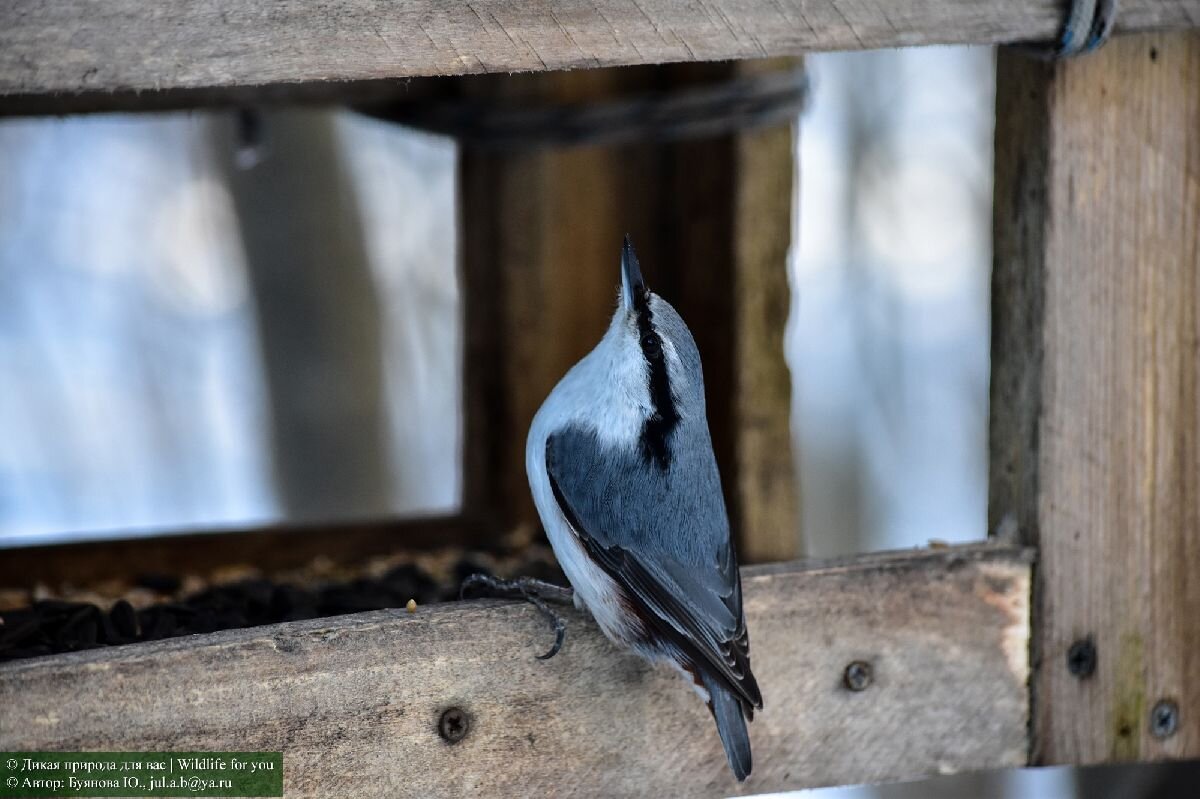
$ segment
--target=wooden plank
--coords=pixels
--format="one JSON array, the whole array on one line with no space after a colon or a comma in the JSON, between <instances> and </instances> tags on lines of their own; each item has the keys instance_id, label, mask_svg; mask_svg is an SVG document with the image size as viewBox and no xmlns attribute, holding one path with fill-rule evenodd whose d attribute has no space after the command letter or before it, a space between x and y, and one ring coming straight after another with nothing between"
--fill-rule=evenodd
<instances>
[{"instance_id":1,"label":"wooden plank","mask_svg":"<svg viewBox=\"0 0 1200 799\"><path fill-rule=\"evenodd\" d=\"M587 620L572 611L566 647L551 661L534 660L550 637L544 620L524 603L472 602L364 614L93 651L0 666L0 748L68 750L283 750L287 797L330 796L721 796L737 793L707 710L677 674L651 669L635 656L616 651ZM1023 765L1025 759L1029 562L1022 551L977 547L876 557L823 566L782 565L746 569L744 582L754 661L767 706L751 726L756 770L742 792L914 777L970 769ZM466 712L470 731L455 745L438 738L438 718L451 706ZM861 693L844 687L846 665L860 660L870 664L873 680Z\"/></svg>"},{"instance_id":2,"label":"wooden plank","mask_svg":"<svg viewBox=\"0 0 1200 799\"><path fill-rule=\"evenodd\" d=\"M295 84L489 72L535 71L587 67L799 55L808 51L858 49L945 43L987 44L1054 37L1062 25L1065 4L1059 0L891 0L885 4L838 0L588 0L479 0L471 3L413 0L383 4L368 0L280 0L267 4L225 0L159 0L149 10L143 0L8 0L0 6L0 95L39 95ZM1129 30L1194 27L1200 23L1200 0L1123 0L1118 29Z\"/></svg>"},{"instance_id":3,"label":"wooden plank","mask_svg":"<svg viewBox=\"0 0 1200 799\"><path fill-rule=\"evenodd\" d=\"M304 567L320 555L339 565L401 550L419 550L442 546L477 546L482 542L496 540L496 536L483 534L488 528L482 524L458 517L419 519L365 521L300 525L279 525L254 529L148 535L143 537L0 549L0 588L27 588L42 584L53 587L65 585L80 587L99 581L131 579L141 574L207 573L226 565L250 565L270 572Z\"/></svg>"},{"instance_id":4,"label":"wooden plank","mask_svg":"<svg viewBox=\"0 0 1200 799\"><path fill-rule=\"evenodd\" d=\"M796 164L798 123L744 132L733 138L735 165L733 207L733 259L735 290L733 301L734 378L731 382L735 419L736 494L739 502L740 555L745 563L789 560L801 555L799 492L792 442L792 381L783 346L792 297L787 266L790 247L798 247L793 201L798 196ZM783 58L779 63L762 60L737 64L739 74L797 67L797 61Z\"/></svg>"},{"instance_id":5,"label":"wooden plank","mask_svg":"<svg viewBox=\"0 0 1200 799\"><path fill-rule=\"evenodd\" d=\"M1180 34L1123 38L1090 57L1052 67L1001 54L998 83L990 513L993 529L1014 520L1024 541L1040 548L1035 615L1035 763L1082 763L1200 756L1200 583L1194 572L1200 560L1200 283L1200 83L1200 36ZM1162 701L1175 702L1177 729L1160 738L1169 726L1153 710Z\"/></svg>"},{"instance_id":6,"label":"wooden plank","mask_svg":"<svg viewBox=\"0 0 1200 799\"><path fill-rule=\"evenodd\" d=\"M465 383L466 505L474 514L531 530L537 525L524 470L526 435L534 413L563 374L598 342L612 314L618 282L619 244L631 232L650 286L673 304L690 324L704 363L709 422L732 524L744 562L783 560L799 556L797 492L790 442L791 382L782 347L790 300L785 259L791 238L794 149L790 124L748 132L676 142L509 152L462 150L461 169L463 280L467 350ZM747 66L731 63L490 77L463 82L465 90L505 99L515 107L610 99L643 92L722 82L745 71L794 69L791 59Z\"/></svg>"}]
</instances>

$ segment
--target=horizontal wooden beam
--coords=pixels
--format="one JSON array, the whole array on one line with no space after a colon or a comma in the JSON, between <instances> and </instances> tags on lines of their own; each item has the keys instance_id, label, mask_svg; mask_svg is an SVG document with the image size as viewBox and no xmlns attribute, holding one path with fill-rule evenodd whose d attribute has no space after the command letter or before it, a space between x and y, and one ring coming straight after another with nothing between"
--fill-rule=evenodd
<instances>
[{"instance_id":1,"label":"horizontal wooden beam","mask_svg":"<svg viewBox=\"0 0 1200 799\"><path fill-rule=\"evenodd\" d=\"M948 43L990 44L1054 38L1063 23L1065 0L893 0L870 3L841 0L549 0L478 0L466 3L420 0L377 3L366 0L277 0L268 4L235 0L67 0L8 0L0 5L0 97L250 87L311 84L489 72L535 71L619 65L754 58L801 54L807 51L860 49ZM1117 29L1126 31L1200 26L1200 0L1123 0Z\"/></svg>"},{"instance_id":2,"label":"horizontal wooden beam","mask_svg":"<svg viewBox=\"0 0 1200 799\"><path fill-rule=\"evenodd\" d=\"M22 661L0 666L0 750L283 750L287 797L516 795L559 796L723 796L736 792L708 712L682 679L610 646L590 620L571 612L566 647L549 662L533 658L550 642L548 626L528 604L486 601L345 616ZM1026 761L1030 561L1026 551L979 546L861 558L822 566L782 565L746 568L743 574L754 666L767 704L751 726L756 766L745 792L911 778L963 770L1024 765ZM448 708L460 708L470 727L464 739L452 745L438 736L439 719ZM860 692L846 688L845 669L857 660L866 664L871 678Z\"/></svg>"},{"instance_id":3,"label":"horizontal wooden beam","mask_svg":"<svg viewBox=\"0 0 1200 799\"><path fill-rule=\"evenodd\" d=\"M203 574L228 565L248 565L270 572L304 567L319 555L341 565L402 550L420 550L446 546L485 548L496 540L496 535L485 535L486 525L455 516L416 519L402 519L280 526L175 534L0 549L0 588L26 588L38 585L83 587L97 581L130 579L142 574Z\"/></svg>"}]
</instances>

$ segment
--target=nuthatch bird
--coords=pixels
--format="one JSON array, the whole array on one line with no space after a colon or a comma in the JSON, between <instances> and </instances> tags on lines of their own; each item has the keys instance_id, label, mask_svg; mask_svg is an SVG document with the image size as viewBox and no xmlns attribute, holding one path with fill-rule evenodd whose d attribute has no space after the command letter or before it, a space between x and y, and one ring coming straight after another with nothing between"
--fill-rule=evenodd
<instances>
[{"instance_id":1,"label":"nuthatch bird","mask_svg":"<svg viewBox=\"0 0 1200 799\"><path fill-rule=\"evenodd\" d=\"M527 439L526 467L536 507L558 561L574 589L574 602L589 610L608 639L652 661L669 663L690 679L712 713L732 771L740 782L750 774L752 764L747 725L763 701L751 668L739 573L707 421L701 361L692 334L674 308L645 286L635 251L626 237L622 252L620 302L600 343L564 376L537 412Z\"/></svg>"}]
</instances>

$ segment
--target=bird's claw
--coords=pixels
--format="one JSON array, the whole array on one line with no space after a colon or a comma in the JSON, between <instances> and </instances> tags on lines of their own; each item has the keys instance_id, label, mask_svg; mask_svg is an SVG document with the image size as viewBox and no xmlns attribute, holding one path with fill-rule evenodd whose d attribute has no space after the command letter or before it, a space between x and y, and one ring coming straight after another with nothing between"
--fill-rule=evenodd
<instances>
[{"instance_id":1,"label":"bird's claw","mask_svg":"<svg viewBox=\"0 0 1200 799\"><path fill-rule=\"evenodd\" d=\"M540 660L548 660L555 656L561 649L565 641L566 623L564 619L547 606L543 600L535 595L531 594L526 597L541 613L552 621L555 633L555 641L551 648L543 654L535 657Z\"/></svg>"},{"instance_id":2,"label":"bird's claw","mask_svg":"<svg viewBox=\"0 0 1200 799\"><path fill-rule=\"evenodd\" d=\"M478 573L470 575L463 580L460 586L459 597L459 601L464 600L469 589L482 585L492 588L496 583L500 582L486 574Z\"/></svg>"},{"instance_id":3,"label":"bird's claw","mask_svg":"<svg viewBox=\"0 0 1200 799\"><path fill-rule=\"evenodd\" d=\"M528 577L523 577L510 580L503 580L484 574L474 574L467 577L460 587L460 599L464 598L468 590L481 586L485 587L495 595L515 598L520 597L531 603L544 616L552 622L555 633L555 642L549 650L536 658L540 660L547 660L559 653L565 641L566 621L546 604L546 600L561 602L570 602L573 598L572 589Z\"/></svg>"}]
</instances>

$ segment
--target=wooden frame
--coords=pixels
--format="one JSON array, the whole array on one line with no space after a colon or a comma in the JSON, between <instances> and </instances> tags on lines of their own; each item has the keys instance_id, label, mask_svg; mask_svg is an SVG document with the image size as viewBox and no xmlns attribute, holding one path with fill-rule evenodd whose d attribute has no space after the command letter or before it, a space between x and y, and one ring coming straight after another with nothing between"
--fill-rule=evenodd
<instances>
[{"instance_id":1,"label":"wooden frame","mask_svg":"<svg viewBox=\"0 0 1200 799\"><path fill-rule=\"evenodd\" d=\"M534 659L553 636L542 618L525 603L474 602L446 604L263 627L11 663L0 667L0 702L7 718L26 721L0 726L0 749L284 750L286 796L448 796L472 794L565 796L726 795L735 790L705 707L679 678L614 649L582 614L571 613L568 644L552 662ZM756 771L746 790L757 791L870 780L887 780L1024 764L1027 746L1029 553L979 545L959 550L869 557L826 565L749 567L743 579L757 675L770 702L754 724ZM439 737L439 718L456 707L469 719L467 736L453 745ZM852 663L864 663L871 677L847 687L845 672ZM113 697L129 695L138 701L114 704Z\"/></svg>"},{"instance_id":2,"label":"wooden frame","mask_svg":"<svg viewBox=\"0 0 1200 799\"><path fill-rule=\"evenodd\" d=\"M1200 579L1200 418L1198 411L1200 288L1200 137L1200 35L1180 33L1118 39L1094 56L1054 67L1002 54L998 71L990 517L996 527L1014 521L1023 541L1038 548L1039 566L1035 589L1034 762L1078 764L1200 756Z\"/></svg>"},{"instance_id":3,"label":"wooden frame","mask_svg":"<svg viewBox=\"0 0 1200 799\"><path fill-rule=\"evenodd\" d=\"M860 558L837 565L753 567L745 571L751 630L769 707L753 728L758 767L747 791L888 779L1029 763L1088 763L1200 756L1200 584L1191 573L1200 558L1200 278L1200 138L1200 36L1176 32L1124 38L1075 63L1048 65L1001 53L998 73L990 524L1004 539L983 546ZM613 651L577 616L567 651L547 665L531 658L545 631L528 607L480 602L261 628L0 665L0 705L22 725L0 725L0 746L11 748L285 748L289 795L432 795L481 789L587 795L722 794L732 790L702 708L676 681ZM0 8L0 112L86 110L110 106L356 96L401 77L792 55L803 51L957 42L989 44L1052 38L1061 23L1061 3L1051 0L902 0L886 3L649 0L518 4L495 0L452 7L434 0L407 0L385 15L359 0L286 0L266 10L222 0L166 0L150 12L132 0L16 0ZM1200 0L1125 0L1117 28L1123 32L1200 28ZM435 737L439 712L462 704L474 731L454 746ZM857 659L869 664L877 680L863 692L848 691L840 675ZM137 685L141 706L114 709L110 699ZM37 562L44 552L6 557L11 571Z\"/></svg>"},{"instance_id":4,"label":"wooden frame","mask_svg":"<svg viewBox=\"0 0 1200 799\"><path fill-rule=\"evenodd\" d=\"M1062 25L1063 3L1053 0L895 0L882 4L824 0L706 0L698 5L674 0L543 2L405 0L382 7L362 0L285 0L264 6L227 0L159 0L151 13L140 0L56 0L11 0L0 7L0 96L157 91L375 80L385 78L534 71L690 61L710 61L795 55L805 52L954 43L993 44L1054 38ZM1123 0L1118 30L1133 31L1191 26L1200 22L1200 0Z\"/></svg>"}]
</instances>

